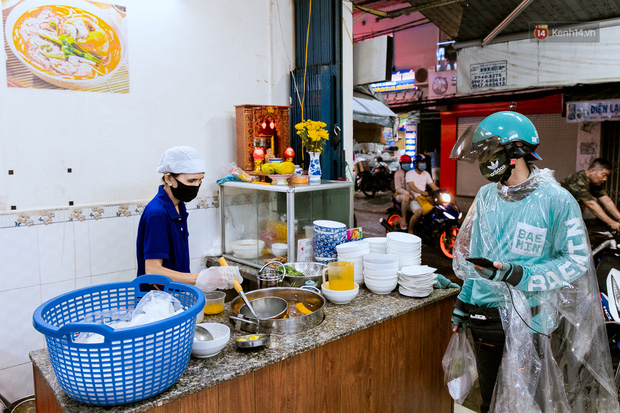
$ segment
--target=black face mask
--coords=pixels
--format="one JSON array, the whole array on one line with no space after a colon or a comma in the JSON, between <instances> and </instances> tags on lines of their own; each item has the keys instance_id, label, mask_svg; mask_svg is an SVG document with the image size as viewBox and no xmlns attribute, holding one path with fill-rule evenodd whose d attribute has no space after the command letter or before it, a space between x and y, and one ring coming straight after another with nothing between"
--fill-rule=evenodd
<instances>
[{"instance_id":1,"label":"black face mask","mask_svg":"<svg viewBox=\"0 0 620 413\"><path fill-rule=\"evenodd\" d=\"M196 198L200 188L200 185L196 186L191 186L183 184L182 182L175 178L178 184L176 188L171 187L171 191L174 197L184 202L189 202Z\"/></svg>"},{"instance_id":2,"label":"black face mask","mask_svg":"<svg viewBox=\"0 0 620 413\"><path fill-rule=\"evenodd\" d=\"M479 168L483 176L488 180L492 182L505 182L510 176L513 168L510 164L510 161L505 150L503 150L492 155L490 159L485 162L479 163Z\"/></svg>"}]
</instances>

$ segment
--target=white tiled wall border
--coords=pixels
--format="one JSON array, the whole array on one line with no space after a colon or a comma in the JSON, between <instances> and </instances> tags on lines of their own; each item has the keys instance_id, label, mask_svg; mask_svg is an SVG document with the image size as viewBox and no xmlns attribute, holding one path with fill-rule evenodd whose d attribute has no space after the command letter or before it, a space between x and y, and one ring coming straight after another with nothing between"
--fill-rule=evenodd
<instances>
[{"instance_id":1,"label":"white tiled wall border","mask_svg":"<svg viewBox=\"0 0 620 413\"><path fill-rule=\"evenodd\" d=\"M45 225L77 221L97 220L111 218L136 216L140 216L147 202L135 202L131 203L124 203L73 207L28 211L22 211L6 212L0 213L0 229L28 226ZM200 209L219 208L219 195L214 195L208 197L198 198L185 205L188 211Z\"/></svg>"}]
</instances>

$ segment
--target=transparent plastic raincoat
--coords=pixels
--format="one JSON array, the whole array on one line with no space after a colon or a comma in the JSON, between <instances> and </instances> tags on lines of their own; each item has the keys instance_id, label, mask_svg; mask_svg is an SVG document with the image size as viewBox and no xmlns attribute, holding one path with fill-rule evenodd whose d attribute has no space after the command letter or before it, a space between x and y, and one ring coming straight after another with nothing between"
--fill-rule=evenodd
<instances>
[{"instance_id":1,"label":"transparent plastic raincoat","mask_svg":"<svg viewBox=\"0 0 620 413\"><path fill-rule=\"evenodd\" d=\"M464 282L459 298L463 302L485 308L499 308L506 339L490 412L619 412L617 393L614 384L610 356L601 308L600 299L589 243L578 204L555 180L552 171L530 166L531 173L527 180L518 185L489 184L481 188L461 228L455 245L453 266L456 273ZM516 286L503 282L494 282L479 276L466 257L484 257L490 260L522 266L523 276Z\"/></svg>"}]
</instances>

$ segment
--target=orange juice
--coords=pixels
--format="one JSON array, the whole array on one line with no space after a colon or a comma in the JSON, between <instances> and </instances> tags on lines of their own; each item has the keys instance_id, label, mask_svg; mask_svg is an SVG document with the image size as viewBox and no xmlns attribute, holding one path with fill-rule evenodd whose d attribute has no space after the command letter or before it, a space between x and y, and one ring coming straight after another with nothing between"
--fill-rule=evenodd
<instances>
[{"instance_id":1,"label":"orange juice","mask_svg":"<svg viewBox=\"0 0 620 413\"><path fill-rule=\"evenodd\" d=\"M328 275L329 281L328 285L330 290L340 290L338 291L351 290L354 288L354 264L350 262L333 262L328 264Z\"/></svg>"}]
</instances>

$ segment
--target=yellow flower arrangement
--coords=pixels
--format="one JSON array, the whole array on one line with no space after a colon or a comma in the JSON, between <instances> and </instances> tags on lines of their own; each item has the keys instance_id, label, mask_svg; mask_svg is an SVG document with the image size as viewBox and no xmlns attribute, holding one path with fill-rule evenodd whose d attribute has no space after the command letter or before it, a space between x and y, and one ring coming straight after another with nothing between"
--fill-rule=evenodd
<instances>
[{"instance_id":1,"label":"yellow flower arrangement","mask_svg":"<svg viewBox=\"0 0 620 413\"><path fill-rule=\"evenodd\" d=\"M301 122L295 125L298 134L301 138L303 147L309 152L322 152L323 142L329 140L329 135L327 130L325 129L326 125L324 122L318 121L306 120L305 122Z\"/></svg>"}]
</instances>

